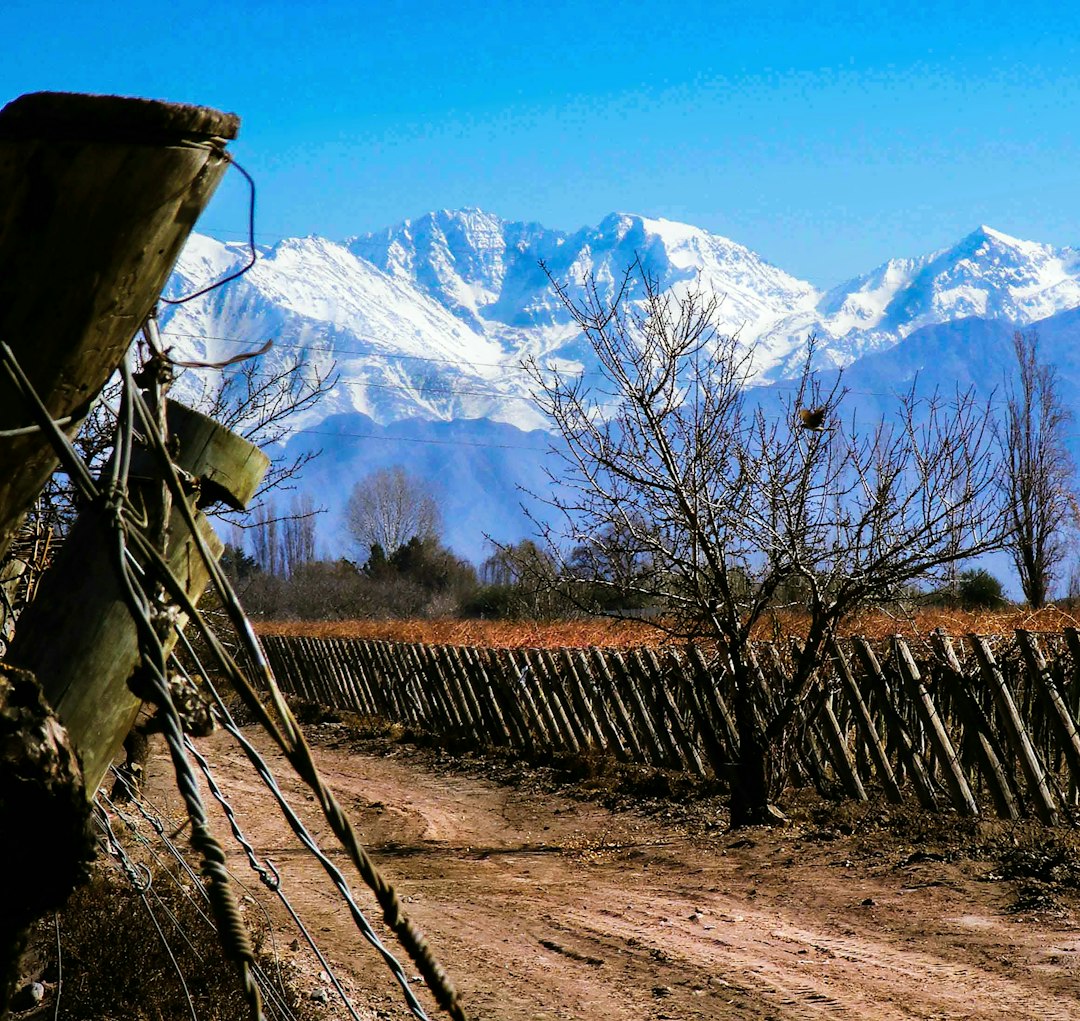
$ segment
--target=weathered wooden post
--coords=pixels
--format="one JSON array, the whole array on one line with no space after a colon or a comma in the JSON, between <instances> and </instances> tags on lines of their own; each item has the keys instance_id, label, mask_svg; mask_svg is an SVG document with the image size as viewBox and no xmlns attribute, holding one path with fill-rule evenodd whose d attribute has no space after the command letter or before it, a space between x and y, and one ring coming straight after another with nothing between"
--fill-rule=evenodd
<instances>
[{"instance_id":1,"label":"weathered wooden post","mask_svg":"<svg viewBox=\"0 0 1080 1021\"><path fill-rule=\"evenodd\" d=\"M0 797L0 860L20 860L25 867L20 875L4 874L4 906L19 905L10 917L26 923L42 908L39 891L45 888L62 897L66 890L52 890L54 868L73 883L78 873L69 859L80 857L77 842L69 839L58 846L38 846L36 859L27 859L27 848L39 845L42 833L77 833L87 803L93 797L143 704L129 686L141 659L137 628L116 571L107 510L94 504L80 515L56 560L44 576L36 598L21 615L5 666L10 681L21 685L24 702L33 690L42 693L51 723L30 724L21 741L13 739L23 758L40 759L43 753L55 755L64 771L62 783L53 780L49 788L51 803L40 799L29 821L27 800ZM201 538L216 558L224 548L197 507L221 499L240 509L250 500L268 465L268 458L254 446L201 414L170 402L168 418L175 449L174 462L199 483L189 497ZM210 576L178 506L172 507L165 560L191 600L197 602ZM132 497L149 507L160 498L161 480L150 475L132 483ZM0 790L7 791L5 768L17 771L17 764L0 760ZM161 638L167 651L175 641L174 632ZM49 737L58 747L36 750ZM152 464L148 456L141 459L144 469ZM175 623L183 627L182 613Z\"/></svg>"},{"instance_id":2,"label":"weathered wooden post","mask_svg":"<svg viewBox=\"0 0 1080 1021\"><path fill-rule=\"evenodd\" d=\"M153 307L194 224L227 167L225 143L236 136L239 118L212 109L147 100L58 93L36 93L22 96L0 110L0 340L8 344L55 419L71 418L65 430L73 434ZM0 555L5 551L19 522L57 464L47 436L34 430L0 440ZM28 407L0 372L0 432L32 426Z\"/></svg>"},{"instance_id":3,"label":"weathered wooden post","mask_svg":"<svg viewBox=\"0 0 1080 1021\"><path fill-rule=\"evenodd\" d=\"M21 97L0 110L0 341L7 344L52 417L72 436L155 303L194 224L227 167L226 142L236 136L238 117L210 109L148 100L38 92ZM0 760L0 904L0 1014L4 1008L24 926L35 916L61 903L77 877L85 850L74 837L82 827L86 805L72 743L28 673L4 668L0 692L3 750ZM46 434L35 428L30 409L4 371L0 376L0 556L7 550L23 517L58 462Z\"/></svg>"},{"instance_id":4,"label":"weathered wooden post","mask_svg":"<svg viewBox=\"0 0 1080 1021\"><path fill-rule=\"evenodd\" d=\"M64 725L81 761L87 798L92 798L138 714L142 700L128 686L140 658L138 635L113 562L115 555L106 509L94 505L80 515L54 564L43 577L37 598L23 612L7 656L8 663L35 673L47 700ZM189 498L201 536L216 558L224 548L203 513L195 507L220 501L241 510L253 496L269 464L268 458L255 446L201 414L170 401L168 419L175 463L200 484ZM193 601L197 602L210 577L178 506L171 513L166 561ZM134 498L150 508L158 499L162 482L153 476L149 456L132 468L147 475L131 485ZM175 634L163 640L168 650L175 639Z\"/></svg>"}]
</instances>

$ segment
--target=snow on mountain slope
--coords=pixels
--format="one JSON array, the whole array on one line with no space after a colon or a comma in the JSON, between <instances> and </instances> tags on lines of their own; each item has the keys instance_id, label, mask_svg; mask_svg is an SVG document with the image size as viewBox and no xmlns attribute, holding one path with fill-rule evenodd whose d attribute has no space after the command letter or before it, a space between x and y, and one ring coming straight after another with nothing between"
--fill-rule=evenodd
<instances>
[{"instance_id":1,"label":"snow on mountain slope","mask_svg":"<svg viewBox=\"0 0 1080 1021\"><path fill-rule=\"evenodd\" d=\"M764 370L765 378L778 379L796 372L801 360L800 338L814 332L823 342L821 363L842 366L866 353L887 348L923 326L975 316L1023 325L1080 305L1080 250L1020 240L983 225L951 247L919 258L891 260L867 274L833 288L821 300L812 316L798 314L784 319L766 331L766 340L775 363Z\"/></svg>"},{"instance_id":2,"label":"snow on mountain slope","mask_svg":"<svg viewBox=\"0 0 1080 1021\"><path fill-rule=\"evenodd\" d=\"M662 289L700 288L720 295L723 324L757 346L756 363L762 383L779 381L799 371L808 333L817 333L820 367L850 366L845 377L860 411L884 412L884 398L919 374L920 385L950 386L968 379L990 388L1004 377L1014 326L1035 323L1044 341L1043 356L1062 365L1070 394L1080 393L1080 251L1019 240L983 226L949 248L925 256L894 260L825 293L769 264L741 245L689 225L618 212L571 234L530 223L510 223L478 210L439 211L342 244L314 237L289 239L261 248L252 271L189 303L162 309L163 336L186 358L221 360L275 339L265 372L300 353L324 369L335 364L341 380L321 405L295 420L289 450L325 448L310 474L317 502L339 509L354 481L383 463L403 463L446 489L447 527L456 548L479 557L483 531L510 540L527 535L516 485L542 492L541 437L527 432L547 426L531 400L521 358L558 362L566 371L596 371L594 358L553 289L541 262L574 300L582 300L586 276L594 280L602 300L612 297L635 257ZM240 269L247 257L246 246L193 235L165 294L174 299ZM338 521L329 519L319 528L340 536Z\"/></svg>"},{"instance_id":3,"label":"snow on mountain slope","mask_svg":"<svg viewBox=\"0 0 1080 1021\"><path fill-rule=\"evenodd\" d=\"M414 221L409 219L388 230L351 239L349 249L395 276L408 278L463 319L498 332L498 325L525 328L570 323L570 315L553 292L541 262L575 301L584 298L583 282L588 275L596 281L602 298L612 299L626 271L639 257L644 269L655 277L661 289L697 286L725 297L721 313L729 328L754 330L759 323L803 307L812 308L819 295L813 287L764 262L758 255L730 240L686 224L614 212L595 227L586 227L571 235L530 224L508 222L473 209L432 213ZM631 290L631 297L640 291L640 282Z\"/></svg>"},{"instance_id":4,"label":"snow on mountain slope","mask_svg":"<svg viewBox=\"0 0 1080 1021\"><path fill-rule=\"evenodd\" d=\"M194 358L217 362L274 338L276 347L267 360L270 369L300 351L325 369L334 363L341 380L322 405L305 416L304 425L330 414L354 410L384 422L415 416L429 419L490 418L530 428L539 424L538 416L521 397L523 380L513 351L506 351L496 339L470 327L404 277L386 274L340 245L320 238L287 239L272 247L259 249L256 265L242 277L188 303L166 307L162 315L163 337ZM184 252L165 296L171 298L192 292L244 264L246 248L196 236Z\"/></svg>"}]
</instances>

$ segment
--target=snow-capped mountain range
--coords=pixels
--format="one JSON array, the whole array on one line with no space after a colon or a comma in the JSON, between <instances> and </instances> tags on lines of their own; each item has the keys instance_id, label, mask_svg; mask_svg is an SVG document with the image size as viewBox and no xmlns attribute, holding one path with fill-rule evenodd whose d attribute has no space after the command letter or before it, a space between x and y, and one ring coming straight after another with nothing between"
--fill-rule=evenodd
<instances>
[{"instance_id":1,"label":"snow-capped mountain range","mask_svg":"<svg viewBox=\"0 0 1080 1021\"><path fill-rule=\"evenodd\" d=\"M754 347L759 383L777 383L799 371L809 334L817 336L816 356L822 369L848 366L847 382L867 374L867 392L884 385L873 370L858 371L861 358L874 366L914 334L955 346L961 321L996 323L995 338L1080 307L1080 250L1021 240L982 225L949 248L918 257L898 258L825 292L773 266L739 243L686 224L623 213L610 214L599 225L568 233L470 210L432 212L379 232L333 241L316 237L292 238L261 248L250 272L191 302L165 307L161 320L164 338L188 359L220 361L274 339L269 363L303 352L314 365L336 366L340 382L318 407L299 416L291 445L323 445L335 467L333 479L320 478L320 496L334 508L367 464L421 462L437 477L474 447L540 450L547 437L521 437L547 425L530 398L523 357L570 370L592 371L591 355L550 280L557 280L571 300L582 301L590 279L602 299L611 299L635 258L663 290L701 289L721 297L721 326ZM186 295L239 269L247 259L247 245L193 235L179 261L165 297ZM501 469L489 455L483 473L487 503L516 510L519 497L513 486L540 457L507 454ZM388 437L394 430L412 433L413 448L445 444L438 457L386 452L387 442L348 442L346 438ZM461 498L469 524L499 534L478 520L474 496ZM1071 326L1050 332L1069 351L1079 339ZM928 354L923 370L931 375L956 359ZM509 487L505 500L491 493L503 473ZM996 354L991 367L998 382L1006 366ZM966 363L972 380L988 366ZM630 300L642 290L631 281ZM477 536L465 544L476 553Z\"/></svg>"}]
</instances>

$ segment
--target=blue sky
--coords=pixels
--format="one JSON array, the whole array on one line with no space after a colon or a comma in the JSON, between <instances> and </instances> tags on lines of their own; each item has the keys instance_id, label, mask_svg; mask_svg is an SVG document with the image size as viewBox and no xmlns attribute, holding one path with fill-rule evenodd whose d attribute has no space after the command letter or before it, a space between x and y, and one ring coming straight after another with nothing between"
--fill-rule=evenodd
<instances>
[{"instance_id":1,"label":"blue sky","mask_svg":"<svg viewBox=\"0 0 1080 1021\"><path fill-rule=\"evenodd\" d=\"M827 287L894 256L917 255L952 243L982 222L1030 240L1080 245L1080 13L1069 5L1036 3L836 4L562 3L456 4L323 2L56 3L6 0L0 54L0 101L43 89L120 93L198 103L234 110L243 120L234 154L257 179L259 240L312 233L339 238L385 226L434 208L473 206L571 231L616 210L686 220L745 244L790 272ZM226 183L199 228L233 238L245 227L240 179Z\"/></svg>"}]
</instances>

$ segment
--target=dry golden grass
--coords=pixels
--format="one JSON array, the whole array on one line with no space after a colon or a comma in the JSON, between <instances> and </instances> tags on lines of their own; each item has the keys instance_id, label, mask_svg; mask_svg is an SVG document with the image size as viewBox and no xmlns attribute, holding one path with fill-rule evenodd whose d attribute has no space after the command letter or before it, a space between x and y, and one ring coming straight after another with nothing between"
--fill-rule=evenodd
<instances>
[{"instance_id":1,"label":"dry golden grass","mask_svg":"<svg viewBox=\"0 0 1080 1021\"><path fill-rule=\"evenodd\" d=\"M550 622L443 619L439 620L267 621L255 623L257 633L267 635L379 640L417 643L519 648L596 647L624 648L665 645L671 641L662 631L647 622L592 618ZM1080 611L1074 614L1058 608L1048 608L1041 611L1019 610L997 611L923 610L912 616L893 616L879 611L852 618L841 633L877 639L896 634L908 636L924 635L938 626L953 637L969 633L1007 634L1019 628L1039 632L1059 632L1066 627L1080 627ZM762 639L802 635L806 624L805 616L790 614L762 623L757 636Z\"/></svg>"}]
</instances>

